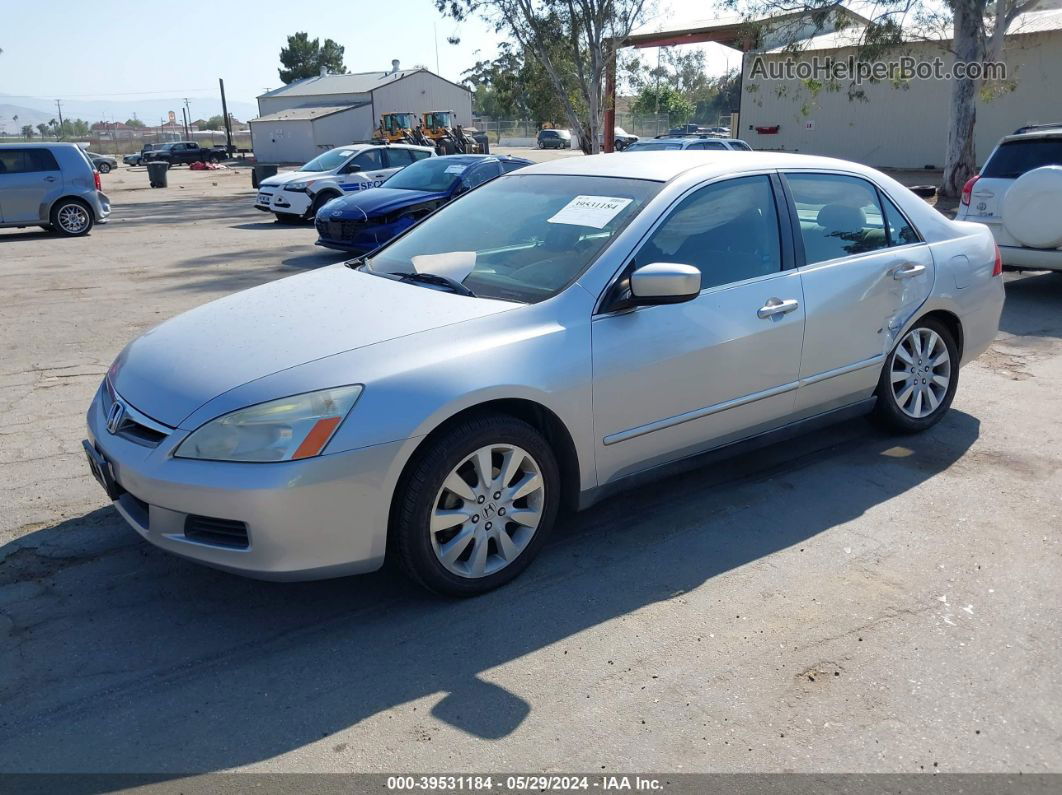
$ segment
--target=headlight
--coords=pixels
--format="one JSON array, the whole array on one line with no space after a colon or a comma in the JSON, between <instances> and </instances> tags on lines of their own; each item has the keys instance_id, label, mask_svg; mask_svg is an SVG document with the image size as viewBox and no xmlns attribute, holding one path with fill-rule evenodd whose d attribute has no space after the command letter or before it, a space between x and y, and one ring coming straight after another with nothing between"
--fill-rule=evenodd
<instances>
[{"instance_id":1,"label":"headlight","mask_svg":"<svg viewBox=\"0 0 1062 795\"><path fill-rule=\"evenodd\" d=\"M288 183L284 186L284 190L295 192L305 192L308 187L313 184L314 180L302 180Z\"/></svg>"},{"instance_id":2,"label":"headlight","mask_svg":"<svg viewBox=\"0 0 1062 795\"><path fill-rule=\"evenodd\" d=\"M269 462L302 459L320 454L357 400L363 388L360 384L322 390L284 398L238 410L208 422L195 431L182 442L175 453L175 457L242 462Z\"/></svg>"}]
</instances>

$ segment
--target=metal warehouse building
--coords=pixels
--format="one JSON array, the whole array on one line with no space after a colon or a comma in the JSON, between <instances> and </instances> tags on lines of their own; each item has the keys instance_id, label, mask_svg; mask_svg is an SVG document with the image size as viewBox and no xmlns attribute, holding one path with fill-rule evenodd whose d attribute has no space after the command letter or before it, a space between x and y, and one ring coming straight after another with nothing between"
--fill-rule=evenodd
<instances>
[{"instance_id":1,"label":"metal warehouse building","mask_svg":"<svg viewBox=\"0 0 1062 795\"><path fill-rule=\"evenodd\" d=\"M471 91L422 68L401 71L396 60L391 71L348 74L326 74L294 82L258 97L259 117L250 121L255 156L260 163L302 163L333 147L370 139L382 113L403 112L453 111L458 123L470 126L472 117Z\"/></svg>"},{"instance_id":2,"label":"metal warehouse building","mask_svg":"<svg viewBox=\"0 0 1062 795\"><path fill-rule=\"evenodd\" d=\"M755 149L788 151L834 156L881 167L907 168L942 167L946 144L951 86L949 81L932 79L913 80L898 87L886 82L861 84L867 101L849 99L847 81L837 92L824 88L813 95L800 80L760 80L752 74L756 52L745 52L739 134ZM1062 15L1060 0L1049 0L1015 20L1004 42L1009 84L993 98L977 100L976 157L981 164L1001 137L1026 124L1062 121ZM824 58L843 59L857 51L850 46L859 36L857 26L817 34L801 41L799 59ZM954 58L945 49L951 42L913 42L898 53L929 62L939 55L949 67ZM788 58L781 47L764 52L767 61Z\"/></svg>"}]
</instances>

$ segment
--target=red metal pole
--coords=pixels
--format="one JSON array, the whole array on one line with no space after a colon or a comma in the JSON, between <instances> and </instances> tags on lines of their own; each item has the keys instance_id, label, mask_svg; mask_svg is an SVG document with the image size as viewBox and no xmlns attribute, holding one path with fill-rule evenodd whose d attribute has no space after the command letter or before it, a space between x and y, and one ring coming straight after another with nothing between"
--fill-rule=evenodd
<instances>
[{"instance_id":1,"label":"red metal pole","mask_svg":"<svg viewBox=\"0 0 1062 795\"><path fill-rule=\"evenodd\" d=\"M614 40L610 42L608 58L606 65L606 105L604 117L603 152L614 152L614 141L616 121L615 105L616 101L616 51L618 42Z\"/></svg>"}]
</instances>

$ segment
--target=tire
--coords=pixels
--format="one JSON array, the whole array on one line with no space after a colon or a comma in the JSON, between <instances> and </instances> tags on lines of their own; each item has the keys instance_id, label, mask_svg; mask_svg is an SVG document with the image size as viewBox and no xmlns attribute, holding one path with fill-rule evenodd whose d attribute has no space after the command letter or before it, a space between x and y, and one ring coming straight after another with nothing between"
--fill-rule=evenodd
<instances>
[{"instance_id":1,"label":"tire","mask_svg":"<svg viewBox=\"0 0 1062 795\"><path fill-rule=\"evenodd\" d=\"M902 433L914 433L924 431L936 424L950 408L958 385L959 365L958 347L951 331L941 322L930 318L918 321L905 333L887 358L879 379L874 417L879 423L892 430ZM943 353L947 354L946 361L940 357ZM926 412L927 404L933 408ZM947 380L943 385L939 379Z\"/></svg>"},{"instance_id":2,"label":"tire","mask_svg":"<svg viewBox=\"0 0 1062 795\"><path fill-rule=\"evenodd\" d=\"M396 488L389 539L402 569L415 582L438 594L466 597L485 593L514 579L533 561L553 526L560 501L560 477L554 453L542 435L526 422L504 415L485 415L462 420L444 431L412 459ZM510 495L522 481L532 490L514 500L506 498L506 490L496 479L503 477L502 468L508 460L520 461L506 483ZM485 449L490 451L492 485L484 491L476 463ZM458 522L431 530L433 517ZM452 554L450 563L442 561L448 551ZM510 519L519 512L525 521Z\"/></svg>"},{"instance_id":3,"label":"tire","mask_svg":"<svg viewBox=\"0 0 1062 795\"><path fill-rule=\"evenodd\" d=\"M340 194L332 192L324 192L314 198L313 202L306 216L306 220L314 221L319 210L327 203L333 199L338 198Z\"/></svg>"},{"instance_id":4,"label":"tire","mask_svg":"<svg viewBox=\"0 0 1062 795\"><path fill-rule=\"evenodd\" d=\"M288 224L288 225L301 223L303 221L303 217L289 213L274 213L276 218L277 223L284 224Z\"/></svg>"},{"instance_id":5,"label":"tire","mask_svg":"<svg viewBox=\"0 0 1062 795\"><path fill-rule=\"evenodd\" d=\"M112 170L110 165L104 162L97 165L97 170L102 174L107 174Z\"/></svg>"},{"instance_id":6,"label":"tire","mask_svg":"<svg viewBox=\"0 0 1062 795\"><path fill-rule=\"evenodd\" d=\"M544 150L546 148L544 142L540 141L538 143L538 147L540 150Z\"/></svg>"},{"instance_id":7,"label":"tire","mask_svg":"<svg viewBox=\"0 0 1062 795\"><path fill-rule=\"evenodd\" d=\"M87 235L92 228L94 223L93 213L88 205L77 199L68 198L59 200L53 207L50 215L51 227L58 234L68 237L75 237Z\"/></svg>"}]
</instances>

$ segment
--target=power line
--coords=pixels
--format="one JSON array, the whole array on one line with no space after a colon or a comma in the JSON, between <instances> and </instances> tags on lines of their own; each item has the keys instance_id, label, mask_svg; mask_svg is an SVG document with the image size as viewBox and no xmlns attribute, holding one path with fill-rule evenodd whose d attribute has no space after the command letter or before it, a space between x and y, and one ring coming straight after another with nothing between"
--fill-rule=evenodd
<instances>
[{"instance_id":1,"label":"power line","mask_svg":"<svg viewBox=\"0 0 1062 795\"><path fill-rule=\"evenodd\" d=\"M66 98L71 98L116 97L121 96L137 96L155 94L179 94L190 93L200 91L213 91L212 88L185 88L181 89L170 89L149 91L131 92L101 93L71 94L62 93ZM61 92L41 92L40 94L28 95L21 95L0 93L0 98L37 98L43 95L61 93Z\"/></svg>"}]
</instances>

